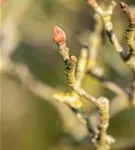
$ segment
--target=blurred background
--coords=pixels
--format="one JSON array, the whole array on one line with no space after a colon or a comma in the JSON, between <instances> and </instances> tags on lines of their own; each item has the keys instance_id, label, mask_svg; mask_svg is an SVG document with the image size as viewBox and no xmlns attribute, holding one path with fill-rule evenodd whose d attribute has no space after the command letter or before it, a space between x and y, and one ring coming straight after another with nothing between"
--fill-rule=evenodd
<instances>
[{"instance_id":1,"label":"blurred background","mask_svg":"<svg viewBox=\"0 0 135 150\"><path fill-rule=\"evenodd\" d=\"M79 55L82 44L87 44L89 35L93 30L95 22L94 21L92 9L86 4L84 0L0 0L0 44L2 69L0 78L0 112L1 116L0 131L1 135L0 140L1 141L0 146L2 150L79 150L83 149L85 150L92 149L92 145L89 138L88 139L87 131L68 107L64 104L56 102L52 97L55 91L68 91L68 87L64 73L64 67L59 55L57 47L52 40L52 30L54 25L59 25L66 32L68 45L71 49L71 53L78 57ZM111 118L110 122L109 133L116 139L116 143L113 146L112 150L131 150L135 149L135 111L130 108L122 111ZM122 61L119 56L115 51L113 47L109 42L106 36L103 36L103 44L101 48L99 64L104 67L106 76L124 88L127 88L131 83L133 79L133 74ZM114 29L122 45L126 47L124 40L124 32L128 24L127 18L126 18L117 5L114 12L113 19ZM105 89L98 81L91 77L85 77L83 84L88 91L95 96L105 96L112 100L115 95L113 93ZM84 109L90 115L91 104L84 100L83 99ZM127 4L135 5L135 0L127 0ZM98 2L102 2L108 4L109 0L98 0Z\"/></svg>"}]
</instances>

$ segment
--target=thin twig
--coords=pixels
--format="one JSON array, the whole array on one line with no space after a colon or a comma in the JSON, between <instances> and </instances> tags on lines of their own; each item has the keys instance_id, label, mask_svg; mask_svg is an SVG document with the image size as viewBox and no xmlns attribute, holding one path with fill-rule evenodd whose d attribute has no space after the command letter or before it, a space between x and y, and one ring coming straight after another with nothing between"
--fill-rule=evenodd
<instances>
[{"instance_id":1,"label":"thin twig","mask_svg":"<svg viewBox=\"0 0 135 150\"><path fill-rule=\"evenodd\" d=\"M101 18L98 13L95 13L94 15L95 23L95 27L94 31L90 34L89 39L89 48L88 46L89 54L87 68L87 70L91 70L91 69L95 68L96 64L97 66L97 61L99 53L99 51L101 44L102 40L101 35L103 28L103 26Z\"/></svg>"},{"instance_id":2,"label":"thin twig","mask_svg":"<svg viewBox=\"0 0 135 150\"><path fill-rule=\"evenodd\" d=\"M113 30L112 17L113 11L116 5L116 2L115 1L111 1L110 5L105 9L107 10L104 10L100 7L96 1L97 0L87 0L87 2L94 11L100 15L103 21L104 27L107 34L109 38L109 39L113 45L115 49L120 55L123 60L131 69L135 70L135 57L132 57L132 56L131 52L128 53L121 45L119 42L119 41Z\"/></svg>"},{"instance_id":3,"label":"thin twig","mask_svg":"<svg viewBox=\"0 0 135 150\"><path fill-rule=\"evenodd\" d=\"M77 66L76 75L76 83L78 87L81 87L83 79L84 79L85 73L87 62L87 58L88 54L87 47L83 46L81 50L80 55Z\"/></svg>"},{"instance_id":4,"label":"thin twig","mask_svg":"<svg viewBox=\"0 0 135 150\"><path fill-rule=\"evenodd\" d=\"M66 39L65 34L63 30L59 28L55 27L54 26L54 31L53 36L54 42L59 46L60 52L61 55L65 64L65 73L67 77L67 80L69 85L72 89L74 91L80 96L85 98L89 101L96 105L98 108L100 112L100 129L98 135L95 137L99 137L95 139L95 144L97 148L97 150L99 150L99 147L101 148L100 150L105 150L110 149L110 144L112 144L112 140L108 139L107 130L109 123L109 100L103 97L99 98L98 99L93 96L89 94L82 88L78 87L77 83L76 85L75 71L77 60L75 56L69 56L69 50L66 45ZM60 37L61 37L59 41L55 40L56 38L57 40L57 36ZM63 39L63 43L64 44L58 43ZM58 30L60 30L59 32L55 32ZM64 40L63 37L64 37L65 37ZM67 56L64 55L66 54Z\"/></svg>"},{"instance_id":5,"label":"thin twig","mask_svg":"<svg viewBox=\"0 0 135 150\"><path fill-rule=\"evenodd\" d=\"M95 28L92 34L91 36L90 34L89 43L89 48L86 49L89 49L89 53L88 64L86 70L86 72L87 74L92 76L102 83L103 86L113 92L117 95L121 97L122 99L126 99L126 100L128 99L128 95L127 92L115 83L112 81L106 78L102 72L103 68L98 69L98 64L97 57L98 59L99 50L101 46L102 42L101 44L102 39L101 37L101 33L103 29L103 26L101 18L97 12L96 12L94 16L95 16ZM110 5L108 9L109 10L107 11L112 10L112 5Z\"/></svg>"},{"instance_id":6,"label":"thin twig","mask_svg":"<svg viewBox=\"0 0 135 150\"><path fill-rule=\"evenodd\" d=\"M113 82L104 76L105 75L100 74L97 72L93 70L88 70L87 73L88 74L92 76L102 83L103 86L108 89L114 93L118 96L122 98L123 100L126 99L127 100L129 96L127 92L116 84L116 83Z\"/></svg>"},{"instance_id":7,"label":"thin twig","mask_svg":"<svg viewBox=\"0 0 135 150\"><path fill-rule=\"evenodd\" d=\"M128 57L132 58L127 62L135 72L135 11L133 14L131 11L129 7L126 3L122 2L121 1L120 5L123 12L127 15L129 22L128 28L127 28L125 33L126 41L126 42L130 49L130 52Z\"/></svg>"}]
</instances>

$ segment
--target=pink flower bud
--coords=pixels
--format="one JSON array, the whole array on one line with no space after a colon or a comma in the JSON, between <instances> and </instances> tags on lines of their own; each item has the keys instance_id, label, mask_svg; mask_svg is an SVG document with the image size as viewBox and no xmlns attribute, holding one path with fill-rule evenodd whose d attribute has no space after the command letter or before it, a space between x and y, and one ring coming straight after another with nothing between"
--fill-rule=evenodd
<instances>
[{"instance_id":1,"label":"pink flower bud","mask_svg":"<svg viewBox=\"0 0 135 150\"><path fill-rule=\"evenodd\" d=\"M62 29L60 27L56 26L53 28L53 41L59 46L61 46L65 44L66 42L66 35Z\"/></svg>"}]
</instances>

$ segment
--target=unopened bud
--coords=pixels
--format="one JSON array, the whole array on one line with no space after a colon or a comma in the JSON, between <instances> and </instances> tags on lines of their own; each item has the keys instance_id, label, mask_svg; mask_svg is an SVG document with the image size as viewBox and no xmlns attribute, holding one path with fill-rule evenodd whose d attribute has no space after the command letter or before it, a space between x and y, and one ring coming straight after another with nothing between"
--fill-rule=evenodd
<instances>
[{"instance_id":1,"label":"unopened bud","mask_svg":"<svg viewBox=\"0 0 135 150\"><path fill-rule=\"evenodd\" d=\"M60 27L56 26L53 28L53 41L59 46L65 45L66 41L66 34L64 32Z\"/></svg>"},{"instance_id":2,"label":"unopened bud","mask_svg":"<svg viewBox=\"0 0 135 150\"><path fill-rule=\"evenodd\" d=\"M76 57L72 55L70 58L70 60L73 66L75 63L76 65L77 59Z\"/></svg>"}]
</instances>

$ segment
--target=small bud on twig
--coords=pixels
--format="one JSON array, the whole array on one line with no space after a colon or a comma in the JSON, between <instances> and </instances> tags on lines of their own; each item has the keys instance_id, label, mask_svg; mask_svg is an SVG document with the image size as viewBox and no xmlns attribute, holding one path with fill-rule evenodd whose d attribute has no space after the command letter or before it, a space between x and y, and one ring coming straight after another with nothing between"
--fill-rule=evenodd
<instances>
[{"instance_id":1,"label":"small bud on twig","mask_svg":"<svg viewBox=\"0 0 135 150\"><path fill-rule=\"evenodd\" d=\"M122 11L128 15L130 18L131 15L129 7L126 3L122 2L120 4Z\"/></svg>"},{"instance_id":2,"label":"small bud on twig","mask_svg":"<svg viewBox=\"0 0 135 150\"><path fill-rule=\"evenodd\" d=\"M75 65L77 61L77 58L75 56L71 56L70 59L72 65Z\"/></svg>"},{"instance_id":3,"label":"small bud on twig","mask_svg":"<svg viewBox=\"0 0 135 150\"><path fill-rule=\"evenodd\" d=\"M120 6L123 12L127 15L129 19L131 24L135 24L135 15L131 13L131 11L129 7L126 3L122 2L121 1Z\"/></svg>"},{"instance_id":4,"label":"small bud on twig","mask_svg":"<svg viewBox=\"0 0 135 150\"><path fill-rule=\"evenodd\" d=\"M59 46L65 45L66 43L66 35L62 29L60 27L56 26L53 28L53 41Z\"/></svg>"}]
</instances>

